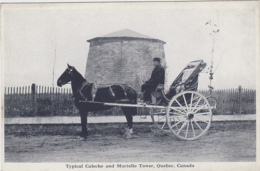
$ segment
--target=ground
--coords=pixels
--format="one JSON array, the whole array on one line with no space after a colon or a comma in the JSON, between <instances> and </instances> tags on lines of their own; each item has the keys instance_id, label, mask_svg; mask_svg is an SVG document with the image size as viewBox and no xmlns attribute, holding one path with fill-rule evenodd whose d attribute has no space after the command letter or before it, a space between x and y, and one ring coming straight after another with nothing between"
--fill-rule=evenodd
<instances>
[{"instance_id":1,"label":"ground","mask_svg":"<svg viewBox=\"0 0 260 171\"><path fill-rule=\"evenodd\" d=\"M80 130L80 125L19 125L5 125L5 162L236 162L241 161L245 162L249 161L253 162L256 161L256 121L237 121L235 122L213 122L208 133L195 141L183 141L176 138L170 134L162 132L156 128L152 123L135 123L134 128L134 136L130 139L123 139L123 132L126 124L88 124L90 136L85 141L79 140L77 135Z\"/></svg>"}]
</instances>

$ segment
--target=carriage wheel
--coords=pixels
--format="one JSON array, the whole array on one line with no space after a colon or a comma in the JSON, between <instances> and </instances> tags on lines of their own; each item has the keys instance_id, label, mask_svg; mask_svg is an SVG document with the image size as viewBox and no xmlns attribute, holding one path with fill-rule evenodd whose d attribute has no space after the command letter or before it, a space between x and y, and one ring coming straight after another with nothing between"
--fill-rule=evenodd
<instances>
[{"instance_id":1,"label":"carriage wheel","mask_svg":"<svg viewBox=\"0 0 260 171\"><path fill-rule=\"evenodd\" d=\"M213 109L216 109L217 103L217 102L216 98L212 97L213 96L209 96L207 97L206 97L211 107L213 107Z\"/></svg>"},{"instance_id":2,"label":"carriage wheel","mask_svg":"<svg viewBox=\"0 0 260 171\"><path fill-rule=\"evenodd\" d=\"M180 139L185 140L193 140L197 139L207 133L211 123L212 110L208 101L204 96L197 92L189 91L184 91L174 96L168 105L166 114L167 118L167 123L170 130L174 135Z\"/></svg>"},{"instance_id":3,"label":"carriage wheel","mask_svg":"<svg viewBox=\"0 0 260 171\"><path fill-rule=\"evenodd\" d=\"M157 128L161 129L161 130L166 132L170 132L167 122L166 115L166 108L162 109L158 108L152 108L151 111L151 117L153 122L156 126Z\"/></svg>"},{"instance_id":4,"label":"carriage wheel","mask_svg":"<svg viewBox=\"0 0 260 171\"><path fill-rule=\"evenodd\" d=\"M213 118L212 119L213 115L215 109L216 111L217 102L216 98L215 98L211 96L207 97L206 97L209 103L212 108L212 111L211 122Z\"/></svg>"}]
</instances>

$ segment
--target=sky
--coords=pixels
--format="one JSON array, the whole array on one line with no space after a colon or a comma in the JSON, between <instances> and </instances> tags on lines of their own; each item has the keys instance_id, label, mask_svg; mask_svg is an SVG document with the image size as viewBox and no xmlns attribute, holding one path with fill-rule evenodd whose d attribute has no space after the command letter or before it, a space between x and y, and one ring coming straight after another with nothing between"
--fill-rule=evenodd
<instances>
[{"instance_id":1,"label":"sky","mask_svg":"<svg viewBox=\"0 0 260 171\"><path fill-rule=\"evenodd\" d=\"M2 63L4 66L4 86L26 86L36 82L37 85L52 86L53 82L53 68L54 70L54 83L55 87L58 78L66 68L68 63L74 66L84 77L89 48L89 44L87 40L124 29L129 29L156 39L166 42L164 46L167 69L166 68L168 84L172 82L186 65L191 61L201 59L205 61L210 67L212 56L212 47L214 47L213 62L214 78L212 84L215 89L226 89L237 88L240 84L243 88L256 89L256 72L259 54L256 47L258 45L256 32L259 31L256 21L257 12L253 4L246 5L242 3L236 2L236 6L230 2L225 4L225 8L222 3L201 3L195 6L191 3L164 3L108 3L58 4L33 4L7 5L2 7L3 45ZM209 74L205 72L200 74L199 83L199 89L207 89L209 82ZM214 36L215 40L214 46L210 33L219 28L219 32ZM206 24L210 20L212 25Z\"/></svg>"}]
</instances>

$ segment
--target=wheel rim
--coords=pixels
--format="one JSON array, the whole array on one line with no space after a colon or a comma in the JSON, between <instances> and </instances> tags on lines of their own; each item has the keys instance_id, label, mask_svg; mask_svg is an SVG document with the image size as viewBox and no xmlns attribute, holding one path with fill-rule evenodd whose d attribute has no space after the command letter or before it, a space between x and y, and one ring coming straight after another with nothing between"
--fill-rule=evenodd
<instances>
[{"instance_id":1,"label":"wheel rim","mask_svg":"<svg viewBox=\"0 0 260 171\"><path fill-rule=\"evenodd\" d=\"M156 126L157 128L161 129L161 130L166 132L170 132L167 122L166 115L166 109L159 109L153 108L151 112L151 117L153 122Z\"/></svg>"},{"instance_id":2,"label":"wheel rim","mask_svg":"<svg viewBox=\"0 0 260 171\"><path fill-rule=\"evenodd\" d=\"M177 137L183 140L193 140L197 139L203 135L207 132L210 126L211 122L212 111L210 105L208 101L204 96L197 92L190 91L186 91L178 94L172 98L168 105L166 114L166 118L169 130Z\"/></svg>"}]
</instances>

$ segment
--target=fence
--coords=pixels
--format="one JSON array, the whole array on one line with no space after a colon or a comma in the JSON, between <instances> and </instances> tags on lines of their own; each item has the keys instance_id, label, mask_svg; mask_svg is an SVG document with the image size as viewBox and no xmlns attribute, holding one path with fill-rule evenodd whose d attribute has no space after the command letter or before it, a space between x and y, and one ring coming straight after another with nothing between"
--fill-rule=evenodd
<instances>
[{"instance_id":1,"label":"fence","mask_svg":"<svg viewBox=\"0 0 260 171\"><path fill-rule=\"evenodd\" d=\"M71 100L72 93L70 88L59 88L53 87L39 86L32 84L31 86L17 87L5 87L4 97L5 101L4 102L5 117L21 117L44 116L78 116L79 114L77 109L74 105L72 98ZM238 89L220 90L216 90L212 92L212 96L216 98L217 102L217 109L213 111L215 115L216 114L252 114L256 113L256 90L251 90L239 88ZM90 115L121 115L122 113L121 108L114 108L106 111L94 112L90 113ZM202 90L198 91L207 97L210 94L208 90Z\"/></svg>"},{"instance_id":2,"label":"fence","mask_svg":"<svg viewBox=\"0 0 260 171\"><path fill-rule=\"evenodd\" d=\"M34 83L30 86L18 87L6 87L5 90L5 102L4 100L5 106L5 117L29 116L54 116L61 115L68 116L75 115L77 112L70 97L71 97L72 93L70 89L66 88L58 88L42 86L36 86Z\"/></svg>"},{"instance_id":3,"label":"fence","mask_svg":"<svg viewBox=\"0 0 260 171\"><path fill-rule=\"evenodd\" d=\"M73 99L71 98L72 94L71 88L63 88L43 86L39 86L32 84L31 86L15 87L5 87L4 98L5 99L4 104L5 117L22 117L45 116L79 116L79 111L74 105ZM121 108L114 108L106 111L92 112L88 115L107 115L112 113L114 115L121 115L122 113Z\"/></svg>"},{"instance_id":4,"label":"fence","mask_svg":"<svg viewBox=\"0 0 260 171\"><path fill-rule=\"evenodd\" d=\"M235 89L216 90L212 92L212 96L217 100L217 106L216 110L213 111L214 114L255 114L256 112L256 90L244 89L240 86L236 89ZM207 96L211 95L209 91L201 90L200 93L206 96Z\"/></svg>"}]
</instances>

